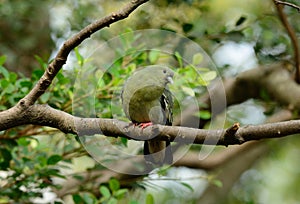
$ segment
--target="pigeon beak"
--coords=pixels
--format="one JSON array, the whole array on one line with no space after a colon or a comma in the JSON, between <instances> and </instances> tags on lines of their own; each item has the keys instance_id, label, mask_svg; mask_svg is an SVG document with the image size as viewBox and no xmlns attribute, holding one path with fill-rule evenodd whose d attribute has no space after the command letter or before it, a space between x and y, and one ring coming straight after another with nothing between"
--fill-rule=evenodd
<instances>
[{"instance_id":1,"label":"pigeon beak","mask_svg":"<svg viewBox=\"0 0 300 204\"><path fill-rule=\"evenodd\" d=\"M172 76L168 76L167 78L167 82L171 84L173 84L173 81Z\"/></svg>"}]
</instances>

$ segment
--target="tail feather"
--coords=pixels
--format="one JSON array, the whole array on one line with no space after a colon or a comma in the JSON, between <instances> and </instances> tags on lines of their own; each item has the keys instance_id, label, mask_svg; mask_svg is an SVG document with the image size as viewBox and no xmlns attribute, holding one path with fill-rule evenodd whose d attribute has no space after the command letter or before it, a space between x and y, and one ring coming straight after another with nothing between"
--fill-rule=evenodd
<instances>
[{"instance_id":1,"label":"tail feather","mask_svg":"<svg viewBox=\"0 0 300 204\"><path fill-rule=\"evenodd\" d=\"M150 141L145 141L144 144L144 156L145 160L154 164L159 165L168 164L172 164L173 160L173 156L171 148L170 142L166 141L158 141L152 140Z\"/></svg>"}]
</instances>

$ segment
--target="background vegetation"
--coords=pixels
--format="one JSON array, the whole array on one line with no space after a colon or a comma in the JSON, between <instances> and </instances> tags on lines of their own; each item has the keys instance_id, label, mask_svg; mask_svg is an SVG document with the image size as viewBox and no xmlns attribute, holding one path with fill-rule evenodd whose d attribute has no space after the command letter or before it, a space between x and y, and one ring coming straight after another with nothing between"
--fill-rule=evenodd
<instances>
[{"instance_id":1,"label":"background vegetation","mask_svg":"<svg viewBox=\"0 0 300 204\"><path fill-rule=\"evenodd\" d=\"M296 136L247 145L243 147L216 148L214 154L200 167L186 163L158 171L148 176L133 178L113 172L93 160L83 146L79 138L52 128L33 125L29 125L0 131L0 203L16 202L55 203L156 203L198 203L299 203L299 153L300 138ZM38 102L72 114L80 115L89 102L74 84L78 73L87 66L93 72L95 67L89 65L90 58L84 55L94 44L104 42L118 35L129 31L153 28L167 30L185 36L199 44L213 59L221 76L225 78L234 78L244 71L269 64L284 63L289 70L295 66L294 47L288 34L279 17L273 1L249 0L245 1L229 0L213 0L209 1L191 0L179 1L163 0L148 2L137 10L128 18L98 32L75 50L46 93L39 98ZM114 11L124 5L125 1L78 0L74 1L31 1L5 0L0 2L0 91L0 110L5 110L13 106L28 93L41 76L54 55L65 40L93 21ZM102 76L102 80L95 79L95 75L90 75L86 82L96 84L97 101L95 105L96 117L113 118L112 109L115 114L122 115L121 107L111 107L110 103L114 93L135 68L150 64L155 64L164 57L162 53L145 52L138 55L132 54L116 59L111 69L104 74L95 72L96 76ZM263 88L259 92L259 97L233 104L226 109L226 127L237 121L242 125L259 124L273 120L273 116L286 110L292 113L290 118L299 118L298 110L275 101ZM178 79L173 88L187 87L182 93L180 100L187 100L191 94L201 99L207 84L191 81L181 83ZM300 27L300 18L297 9L285 6L283 11L294 29L299 43ZM180 55L174 57L178 72L185 73L186 80L194 74L188 68L180 64ZM204 108L200 115L201 125L207 127L211 114ZM214 77L213 72L203 69L204 80L211 81ZM125 39L128 47L134 49L134 35ZM194 144L189 152L197 154L202 146ZM124 140L111 140L117 145L126 146L128 141ZM220 116L213 119L218 128ZM288 2L300 5L297 0ZM198 56L193 56L196 64ZM174 113L180 112L175 108Z\"/></svg>"}]
</instances>

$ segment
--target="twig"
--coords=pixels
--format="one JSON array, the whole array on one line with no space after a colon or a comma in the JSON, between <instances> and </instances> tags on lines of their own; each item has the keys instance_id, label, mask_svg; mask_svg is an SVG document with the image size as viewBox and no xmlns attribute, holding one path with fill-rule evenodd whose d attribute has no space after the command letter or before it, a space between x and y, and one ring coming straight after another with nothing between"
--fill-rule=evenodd
<instances>
[{"instance_id":1,"label":"twig","mask_svg":"<svg viewBox=\"0 0 300 204\"><path fill-rule=\"evenodd\" d=\"M277 9L279 16L290 37L292 44L294 48L294 55L296 70L296 76L295 78L297 83L300 84L300 53L297 36L296 35L294 30L290 24L289 23L286 16L283 11L283 5L286 5L294 7L298 9L299 12L300 10L300 8L297 6L287 2L277 1L279 0L274 0L275 5Z\"/></svg>"},{"instance_id":2,"label":"twig","mask_svg":"<svg viewBox=\"0 0 300 204\"><path fill-rule=\"evenodd\" d=\"M274 0L276 4L280 4L284 5L289 6L298 10L299 13L300 11L300 7L294 4L287 2L280 1L278 0Z\"/></svg>"},{"instance_id":3,"label":"twig","mask_svg":"<svg viewBox=\"0 0 300 204\"><path fill-rule=\"evenodd\" d=\"M226 144L236 143L240 143L240 144L244 142L243 139L244 138L238 138L236 132L237 134L238 129L240 128L240 124L238 123L236 123L234 124L225 131L224 138L225 146L227 146Z\"/></svg>"}]
</instances>

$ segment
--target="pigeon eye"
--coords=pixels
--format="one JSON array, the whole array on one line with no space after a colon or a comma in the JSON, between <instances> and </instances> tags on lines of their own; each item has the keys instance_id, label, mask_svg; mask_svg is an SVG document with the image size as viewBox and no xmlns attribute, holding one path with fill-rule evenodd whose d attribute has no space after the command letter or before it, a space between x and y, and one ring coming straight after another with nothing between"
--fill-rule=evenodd
<instances>
[{"instance_id":1,"label":"pigeon eye","mask_svg":"<svg viewBox=\"0 0 300 204\"><path fill-rule=\"evenodd\" d=\"M163 69L163 73L166 73L168 71L164 70Z\"/></svg>"}]
</instances>

